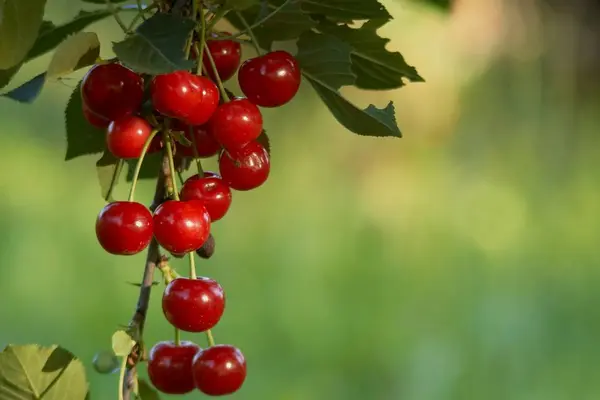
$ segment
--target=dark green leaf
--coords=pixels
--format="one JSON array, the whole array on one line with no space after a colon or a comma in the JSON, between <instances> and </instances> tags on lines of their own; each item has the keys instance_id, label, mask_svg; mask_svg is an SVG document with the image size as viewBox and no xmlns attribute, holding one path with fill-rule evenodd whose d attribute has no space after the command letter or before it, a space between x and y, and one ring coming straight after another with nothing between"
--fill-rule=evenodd
<instances>
[{"instance_id":1,"label":"dark green leaf","mask_svg":"<svg viewBox=\"0 0 600 400\"><path fill-rule=\"evenodd\" d=\"M68 351L58 346L44 347L37 345L8 345L0 355L0 399L5 400L30 400L34 399L55 400L84 400L88 391L88 385L83 364Z\"/></svg>"},{"instance_id":2,"label":"dark green leaf","mask_svg":"<svg viewBox=\"0 0 600 400\"><path fill-rule=\"evenodd\" d=\"M193 61L187 60L184 50L186 42L194 26L194 21L169 14L156 14L138 26L135 33L121 42L113 44L113 49L118 58L125 64L137 72L156 75L173 72L179 70L188 70L193 67Z\"/></svg>"},{"instance_id":3,"label":"dark green leaf","mask_svg":"<svg viewBox=\"0 0 600 400\"><path fill-rule=\"evenodd\" d=\"M388 20L391 16L382 4L377 0L302 0L302 7L305 12L324 15L329 19L333 21L346 22L349 20L383 19Z\"/></svg>"},{"instance_id":4,"label":"dark green leaf","mask_svg":"<svg viewBox=\"0 0 600 400\"><path fill-rule=\"evenodd\" d=\"M106 4L106 0L82 0L83 2L95 4ZM123 3L129 0L108 0L112 3L118 4L119 3Z\"/></svg>"},{"instance_id":5,"label":"dark green leaf","mask_svg":"<svg viewBox=\"0 0 600 400\"><path fill-rule=\"evenodd\" d=\"M113 189L118 183L124 162L113 155L107 149L100 159L96 163L96 167L98 179L101 189L101 195L107 202L111 202L114 200L112 196Z\"/></svg>"},{"instance_id":6,"label":"dark green leaf","mask_svg":"<svg viewBox=\"0 0 600 400\"><path fill-rule=\"evenodd\" d=\"M257 5L259 2L259 0L225 0L224 5L228 8L234 10L244 10L250 7Z\"/></svg>"},{"instance_id":7,"label":"dark green leaf","mask_svg":"<svg viewBox=\"0 0 600 400\"><path fill-rule=\"evenodd\" d=\"M355 77L351 68L351 47L333 36L311 32L306 32L299 38L297 58L303 70L303 74L338 121L349 130L359 135L383 137L387 136L402 137L396 124L394 107L391 101L385 109L379 109L372 105L363 110L357 107L341 96L338 89L343 86L354 84Z\"/></svg>"},{"instance_id":8,"label":"dark green leaf","mask_svg":"<svg viewBox=\"0 0 600 400\"><path fill-rule=\"evenodd\" d=\"M442 10L446 11L450 10L450 9L452 5L452 0L413 0L413 1L421 3L429 4Z\"/></svg>"},{"instance_id":9,"label":"dark green leaf","mask_svg":"<svg viewBox=\"0 0 600 400\"><path fill-rule=\"evenodd\" d=\"M0 96L6 97L19 102L24 103L31 103L38 97L42 90L46 79L46 73L41 73L22 85Z\"/></svg>"},{"instance_id":10,"label":"dark green leaf","mask_svg":"<svg viewBox=\"0 0 600 400\"><path fill-rule=\"evenodd\" d=\"M306 14L301 9L301 0L272 0L264 3L267 7L255 6L241 13L246 21L251 25L261 20L279 7L283 6L278 12L257 27L252 30L262 48L269 49L274 41L282 41L295 39L299 37L302 33L311 29L315 26L315 22ZM226 17L234 26L240 30L245 30L244 25L236 13L231 13Z\"/></svg>"},{"instance_id":11,"label":"dark green leaf","mask_svg":"<svg viewBox=\"0 0 600 400\"><path fill-rule=\"evenodd\" d=\"M143 379L139 379L138 385L140 398L143 400L160 400L160 397L158 393L147 381Z\"/></svg>"},{"instance_id":12,"label":"dark green leaf","mask_svg":"<svg viewBox=\"0 0 600 400\"><path fill-rule=\"evenodd\" d=\"M268 154L271 155L271 149L270 140L264 128L261 134L257 139L258 142L266 149Z\"/></svg>"},{"instance_id":13,"label":"dark green leaf","mask_svg":"<svg viewBox=\"0 0 600 400\"><path fill-rule=\"evenodd\" d=\"M407 64L400 52L391 52L385 49L390 39L382 38L377 35L377 29L387 21L379 20L371 20L363 25L360 29L354 29L344 25L338 25L323 21L317 26L320 31L334 36L348 44L352 47L352 69L356 76L355 86L369 90L389 90L404 86L403 78L415 82L424 82L423 78L418 74L415 68Z\"/></svg>"},{"instance_id":14,"label":"dark green leaf","mask_svg":"<svg viewBox=\"0 0 600 400\"><path fill-rule=\"evenodd\" d=\"M46 0L2 0L0 3L0 69L8 69L18 65L26 56L34 44L43 19L46 2Z\"/></svg>"},{"instance_id":15,"label":"dark green leaf","mask_svg":"<svg viewBox=\"0 0 600 400\"><path fill-rule=\"evenodd\" d=\"M162 165L162 155L159 151L158 153L147 154L144 159L140 172L139 179L152 179L157 178L159 172ZM133 175L137 161L138 160L127 160L128 168L128 173L126 178L127 182L131 182L133 178Z\"/></svg>"},{"instance_id":16,"label":"dark green leaf","mask_svg":"<svg viewBox=\"0 0 600 400\"><path fill-rule=\"evenodd\" d=\"M8 85L14 76L19 70L22 64L21 63L9 69L0 69L0 89L1 89Z\"/></svg>"},{"instance_id":17,"label":"dark green leaf","mask_svg":"<svg viewBox=\"0 0 600 400\"><path fill-rule=\"evenodd\" d=\"M92 32L80 32L69 37L58 46L54 54L47 70L47 76L50 78L55 78L69 74L76 70L92 65L97 61L100 53L100 43L97 34Z\"/></svg>"},{"instance_id":18,"label":"dark green leaf","mask_svg":"<svg viewBox=\"0 0 600 400\"><path fill-rule=\"evenodd\" d=\"M80 92L81 88L81 83L80 81L70 96L65 112L65 121L67 140L67 148L65 160L70 160L80 156L85 155L100 153L105 150L105 130L97 128L88 123L83 113L81 96Z\"/></svg>"}]
</instances>

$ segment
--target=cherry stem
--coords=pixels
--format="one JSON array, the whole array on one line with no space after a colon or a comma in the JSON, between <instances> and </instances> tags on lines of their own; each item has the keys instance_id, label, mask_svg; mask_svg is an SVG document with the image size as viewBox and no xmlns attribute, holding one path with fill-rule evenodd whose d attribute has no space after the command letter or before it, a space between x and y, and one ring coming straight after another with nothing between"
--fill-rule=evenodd
<instances>
[{"instance_id":1,"label":"cherry stem","mask_svg":"<svg viewBox=\"0 0 600 400\"><path fill-rule=\"evenodd\" d=\"M258 56L262 56L262 52L259 46L258 41L254 33L252 28L240 12L236 11L236 13L246 30L252 41L252 43L256 51Z\"/></svg>"},{"instance_id":2,"label":"cherry stem","mask_svg":"<svg viewBox=\"0 0 600 400\"><path fill-rule=\"evenodd\" d=\"M124 33L127 34L130 32L128 28L123 21L119 15L118 12L117 8L114 6L110 0L105 0L106 6L108 10L111 14Z\"/></svg>"},{"instance_id":3,"label":"cherry stem","mask_svg":"<svg viewBox=\"0 0 600 400\"><path fill-rule=\"evenodd\" d=\"M140 0L137 1L138 5L138 12L134 18L132 20L129 25L128 30L129 32L133 31L134 26L138 23L140 19L145 19L144 15L145 13L158 7L158 5L157 4L153 4L149 6L144 6L141 2Z\"/></svg>"},{"instance_id":4,"label":"cherry stem","mask_svg":"<svg viewBox=\"0 0 600 400\"><path fill-rule=\"evenodd\" d=\"M197 75L202 75L203 59L204 51L205 47L206 27L206 23L204 13L202 8L202 4L200 1L200 8L199 13L200 11L201 27L200 32L201 36L200 41L200 47L197 51L197 59L198 63L197 70Z\"/></svg>"},{"instance_id":5,"label":"cherry stem","mask_svg":"<svg viewBox=\"0 0 600 400\"><path fill-rule=\"evenodd\" d=\"M210 348L211 347L215 345L215 343L214 337L211 330L207 330L206 332L207 340Z\"/></svg>"},{"instance_id":6,"label":"cherry stem","mask_svg":"<svg viewBox=\"0 0 600 400\"><path fill-rule=\"evenodd\" d=\"M104 199L106 200L104 201L110 202L111 197L112 199L112 194L122 171L124 163L124 159L119 159L115 167L115 170L111 179L110 185L106 195Z\"/></svg>"},{"instance_id":7,"label":"cherry stem","mask_svg":"<svg viewBox=\"0 0 600 400\"><path fill-rule=\"evenodd\" d=\"M176 346L180 346L181 344L181 337L180 330L176 328L175 329L175 336L174 341Z\"/></svg>"},{"instance_id":8,"label":"cherry stem","mask_svg":"<svg viewBox=\"0 0 600 400\"><path fill-rule=\"evenodd\" d=\"M220 77L213 58L211 53L209 52L210 51L206 52L207 57L211 65L212 70L216 78L217 84L221 93L222 96L227 102L230 101L229 95L227 93L225 89L222 81Z\"/></svg>"},{"instance_id":9,"label":"cherry stem","mask_svg":"<svg viewBox=\"0 0 600 400\"><path fill-rule=\"evenodd\" d=\"M197 166L198 174L198 175L200 179L203 175L203 170L200 158L198 152L197 147L197 143L192 126L190 126L189 129L189 134L191 139L192 145L192 149L194 156L195 162Z\"/></svg>"},{"instance_id":10,"label":"cherry stem","mask_svg":"<svg viewBox=\"0 0 600 400\"><path fill-rule=\"evenodd\" d=\"M134 200L135 190L138 182L142 164L152 141L158 132L158 130L153 130L150 135L147 139L143 146L141 155L138 159L134 172L131 186L129 194L128 201L131 202Z\"/></svg>"},{"instance_id":11,"label":"cherry stem","mask_svg":"<svg viewBox=\"0 0 600 400\"><path fill-rule=\"evenodd\" d=\"M260 26L279 12L287 5L292 1L290 0L286 0L269 14L261 19L250 26L245 26L247 28L235 34L228 36L222 38L228 40L237 38L245 34L251 34L252 29L254 29Z\"/></svg>"},{"instance_id":12,"label":"cherry stem","mask_svg":"<svg viewBox=\"0 0 600 400\"><path fill-rule=\"evenodd\" d=\"M212 30L212 29L220 19L222 19L229 11L228 9L222 8L216 12L211 20L208 25L207 28L208 31Z\"/></svg>"},{"instance_id":13,"label":"cherry stem","mask_svg":"<svg viewBox=\"0 0 600 400\"><path fill-rule=\"evenodd\" d=\"M196 268L195 261L194 252L190 252L189 255L189 275L190 279L197 279Z\"/></svg>"},{"instance_id":14,"label":"cherry stem","mask_svg":"<svg viewBox=\"0 0 600 400\"><path fill-rule=\"evenodd\" d=\"M127 369L127 364L128 356L124 356L122 361L119 376L118 394L118 398L119 400L123 400L124 398L124 391L125 376Z\"/></svg>"},{"instance_id":15,"label":"cherry stem","mask_svg":"<svg viewBox=\"0 0 600 400\"><path fill-rule=\"evenodd\" d=\"M174 161L172 145L169 136L165 130L164 136L164 140L167 153L167 157L168 159L170 172L172 178L176 174L176 170L174 165ZM177 186L176 179L171 179L173 187L173 195L174 199L178 201L180 200Z\"/></svg>"}]
</instances>

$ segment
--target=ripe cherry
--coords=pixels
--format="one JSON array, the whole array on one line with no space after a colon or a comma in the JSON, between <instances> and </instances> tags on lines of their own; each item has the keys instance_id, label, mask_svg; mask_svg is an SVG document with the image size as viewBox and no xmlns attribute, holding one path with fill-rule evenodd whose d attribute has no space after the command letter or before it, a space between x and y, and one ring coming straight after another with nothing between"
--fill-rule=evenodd
<instances>
[{"instance_id":1,"label":"ripe cherry","mask_svg":"<svg viewBox=\"0 0 600 400\"><path fill-rule=\"evenodd\" d=\"M148 364L148 375L155 388L161 392L168 394L187 394L195 389L192 367L194 357L200 350L200 346L188 341L182 341L179 346L172 342L162 341L153 346L149 353Z\"/></svg>"},{"instance_id":2,"label":"ripe cherry","mask_svg":"<svg viewBox=\"0 0 600 400\"><path fill-rule=\"evenodd\" d=\"M241 59L241 44L232 40L206 40L206 52L210 52L214 61L217 71L221 80L224 81L228 80L235 75L240 65ZM205 53L203 59L203 65L205 70L214 82L216 81L216 77L209 59L208 55ZM231 35L228 31L222 34Z\"/></svg>"},{"instance_id":3,"label":"ripe cherry","mask_svg":"<svg viewBox=\"0 0 600 400\"><path fill-rule=\"evenodd\" d=\"M111 121L103 116L97 114L91 110L83 102L82 107L83 114L86 120L93 126L100 128L107 128Z\"/></svg>"},{"instance_id":4,"label":"ripe cherry","mask_svg":"<svg viewBox=\"0 0 600 400\"><path fill-rule=\"evenodd\" d=\"M231 150L241 148L250 142L258 138L262 132L263 122L262 116L259 109L247 99L242 98L238 98L220 105L208 123L208 130L211 136L219 142L224 147Z\"/></svg>"},{"instance_id":5,"label":"ripe cherry","mask_svg":"<svg viewBox=\"0 0 600 400\"><path fill-rule=\"evenodd\" d=\"M259 143L255 141L236 151L223 151L220 156L219 161L219 167L222 179L232 188L239 191L244 191L251 190L260 186L267 180L270 170L270 160L267 150Z\"/></svg>"},{"instance_id":6,"label":"ripe cherry","mask_svg":"<svg viewBox=\"0 0 600 400\"><path fill-rule=\"evenodd\" d=\"M204 349L197 353L193 362L193 374L196 387L205 394L211 396L220 396L232 394L241 388L245 380L247 372L247 367L245 359L241 351L234 346L226 345L217 345Z\"/></svg>"},{"instance_id":7,"label":"ripe cherry","mask_svg":"<svg viewBox=\"0 0 600 400\"><path fill-rule=\"evenodd\" d=\"M152 133L152 127L145 119L135 116L126 116L111 122L108 128L106 137L107 147L110 152L115 156L122 159L139 158L141 154L146 141Z\"/></svg>"},{"instance_id":8,"label":"ripe cherry","mask_svg":"<svg viewBox=\"0 0 600 400\"><path fill-rule=\"evenodd\" d=\"M166 116L179 119L191 125L200 125L206 123L216 109L219 103L219 91L215 84L208 78L194 75L187 71L177 71L175 72L156 76L153 80L151 86L151 95L153 106L157 111Z\"/></svg>"},{"instance_id":9,"label":"ripe cherry","mask_svg":"<svg viewBox=\"0 0 600 400\"><path fill-rule=\"evenodd\" d=\"M208 133L206 125L201 125L192 127L197 153L200 158L207 158L216 155L221 149L221 145L211 136ZM193 143L190 133L189 125L187 125L175 119L171 127L174 130L182 132L189 141ZM187 157L194 157L194 152L192 146L185 146L177 143L177 152Z\"/></svg>"},{"instance_id":10,"label":"ripe cherry","mask_svg":"<svg viewBox=\"0 0 600 400\"><path fill-rule=\"evenodd\" d=\"M144 205L134 202L117 201L107 205L102 209L97 218L96 225L96 234L99 242L104 249L111 254L122 255L131 255L139 253L147 247L151 240L153 235L153 222L151 213Z\"/></svg>"},{"instance_id":11,"label":"ripe cherry","mask_svg":"<svg viewBox=\"0 0 600 400\"><path fill-rule=\"evenodd\" d=\"M214 174L210 173L204 173L203 177L195 175L187 179L182 188L180 196L182 200L198 200L202 202L206 208L211 218L212 223L219 220L227 213L232 201L232 194L228 185L219 177Z\"/></svg>"},{"instance_id":12,"label":"ripe cherry","mask_svg":"<svg viewBox=\"0 0 600 400\"><path fill-rule=\"evenodd\" d=\"M142 103L144 94L143 81L142 77L129 69L117 63L95 65L87 72L83 79L81 87L81 93L83 102L86 107L102 118L112 121L134 113L139 109Z\"/></svg>"},{"instance_id":13,"label":"ripe cherry","mask_svg":"<svg viewBox=\"0 0 600 400\"><path fill-rule=\"evenodd\" d=\"M211 223L210 216L202 202L196 200L188 201L175 201L171 200L163 203L154 211L154 234L160 245L171 253L182 254L194 251L202 246L208 237Z\"/></svg>"},{"instance_id":14,"label":"ripe cherry","mask_svg":"<svg viewBox=\"0 0 600 400\"><path fill-rule=\"evenodd\" d=\"M222 288L216 281L204 277L200 277L196 279L184 278L176 278L168 284L163 295L162 302L163 312L167 320L175 327L183 331L190 332L204 332L214 327L219 321L223 314L225 306L225 296Z\"/></svg>"},{"instance_id":15,"label":"ripe cherry","mask_svg":"<svg viewBox=\"0 0 600 400\"><path fill-rule=\"evenodd\" d=\"M301 71L297 61L292 55L284 51L274 51L259 57L247 60L239 69L238 78L240 87L245 96L253 103L263 107L277 107L287 103L295 96L299 89L301 80Z\"/></svg>"}]
</instances>

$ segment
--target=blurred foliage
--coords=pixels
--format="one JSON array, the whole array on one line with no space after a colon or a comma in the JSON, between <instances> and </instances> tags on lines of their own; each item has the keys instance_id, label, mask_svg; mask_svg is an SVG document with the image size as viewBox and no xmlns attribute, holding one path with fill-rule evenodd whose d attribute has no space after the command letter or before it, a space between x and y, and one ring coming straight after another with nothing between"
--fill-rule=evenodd
<instances>
[{"instance_id":1,"label":"blurred foliage","mask_svg":"<svg viewBox=\"0 0 600 400\"><path fill-rule=\"evenodd\" d=\"M231 398L292 400L359 399L388 400L548 400L597 399L600 395L598 336L600 332L600 256L596 248L600 234L600 195L597 96L579 97L576 60L563 56L570 41L555 42L570 29L557 15L539 9L503 11L501 24L476 25L499 17L480 3L475 14L459 9L447 22L406 2L385 2L397 19L390 29L393 46L404 49L428 78L428 84L400 90L395 96L401 127L411 134L402 139L364 139L344 132L308 89L282 110L267 110L265 118L272 145L273 171L269 183L254 193L235 193L230 215L213 227L218 249L210 261L199 260L199 271L220 281L227 291L227 312L214 334L218 342L237 344L247 355L249 375L245 388ZM98 194L93 156L63 163L65 144L62 112L76 79L48 84L37 103L29 107L0 99L1 145L0 252L2 259L0 342L61 344L85 361L94 399L113 399L117 376L95 374L92 360L96 351L110 349L112 332L131 317L138 290L125 282L140 282L144 256L110 257L97 245L92 224L103 202ZM149 343L172 337L172 330L161 315L160 286L156 286L146 329ZM66 9L72 0L58 0L51 11L58 22L77 12ZM118 39L113 21L94 25L108 35L106 40ZM386 102L377 92L358 97L349 91L352 100ZM152 182L143 182L139 199L151 199ZM23 81L36 73L35 65L19 73ZM128 187L122 182L114 196L122 199ZM183 335L205 345L203 336ZM505 29L513 35L495 35L494 29Z\"/></svg>"}]
</instances>

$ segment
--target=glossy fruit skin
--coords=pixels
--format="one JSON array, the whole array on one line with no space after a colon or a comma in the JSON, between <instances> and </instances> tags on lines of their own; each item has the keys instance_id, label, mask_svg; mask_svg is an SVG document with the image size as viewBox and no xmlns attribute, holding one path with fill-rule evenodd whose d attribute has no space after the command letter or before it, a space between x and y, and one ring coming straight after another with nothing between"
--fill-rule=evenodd
<instances>
[{"instance_id":1,"label":"glossy fruit skin","mask_svg":"<svg viewBox=\"0 0 600 400\"><path fill-rule=\"evenodd\" d=\"M264 107L278 107L287 103L295 96L299 89L301 81L301 71L297 61L292 55L284 51L273 51L262 56L245 61L239 69L238 78L241 90L248 99L255 104Z\"/></svg>"},{"instance_id":2,"label":"glossy fruit skin","mask_svg":"<svg viewBox=\"0 0 600 400\"><path fill-rule=\"evenodd\" d=\"M219 169L223 180L233 189L240 191L246 191L254 189L262 185L268 178L270 171L270 158L265 148L259 143L255 141L250 143L240 150L227 152L223 151L220 156L219 161Z\"/></svg>"},{"instance_id":3,"label":"glossy fruit skin","mask_svg":"<svg viewBox=\"0 0 600 400\"><path fill-rule=\"evenodd\" d=\"M83 102L82 107L82 111L85 118L89 124L98 128L104 129L108 127L111 121L108 119L101 116L90 110Z\"/></svg>"},{"instance_id":4,"label":"glossy fruit skin","mask_svg":"<svg viewBox=\"0 0 600 400\"><path fill-rule=\"evenodd\" d=\"M195 175L186 180L182 188L180 195L181 200L185 201L190 200L198 200L202 202L206 208L213 222L220 220L227 212L230 207L232 200L232 192L228 185L219 177L210 172L204 173L202 177Z\"/></svg>"},{"instance_id":5,"label":"glossy fruit skin","mask_svg":"<svg viewBox=\"0 0 600 400\"><path fill-rule=\"evenodd\" d=\"M153 386L162 393L171 394L185 394L194 390L195 386L192 369L193 361L196 354L201 350L199 346L189 341L181 341L179 347L172 342L162 341L153 346L149 353L148 366L148 375Z\"/></svg>"},{"instance_id":6,"label":"glossy fruit skin","mask_svg":"<svg viewBox=\"0 0 600 400\"><path fill-rule=\"evenodd\" d=\"M206 124L192 127L197 153L200 158L208 158L217 155L222 147L208 132ZM189 130L190 126L174 119L172 126L172 129L184 133L185 137L193 143ZM176 145L178 153L188 157L194 157L194 152L192 147L185 146L178 143Z\"/></svg>"},{"instance_id":7,"label":"glossy fruit skin","mask_svg":"<svg viewBox=\"0 0 600 400\"><path fill-rule=\"evenodd\" d=\"M92 111L100 117L109 121L109 122L134 113L138 111L142 103L144 94L143 80L142 77L129 69L117 63L95 65L87 72L83 79L81 87L81 95L85 107Z\"/></svg>"},{"instance_id":8,"label":"glossy fruit skin","mask_svg":"<svg viewBox=\"0 0 600 400\"><path fill-rule=\"evenodd\" d=\"M241 44L232 40L207 40L205 50L211 54L220 78L222 81L226 81L233 77L239 68L241 61ZM208 56L205 52L203 59L203 66L209 77L214 81L217 80ZM231 32L222 32L226 35L231 35Z\"/></svg>"},{"instance_id":9,"label":"glossy fruit skin","mask_svg":"<svg viewBox=\"0 0 600 400\"><path fill-rule=\"evenodd\" d=\"M152 127L144 118L129 115L111 122L107 130L106 140L108 150L116 157L124 159L139 158L141 154L146 141L152 133Z\"/></svg>"},{"instance_id":10,"label":"glossy fruit skin","mask_svg":"<svg viewBox=\"0 0 600 400\"><path fill-rule=\"evenodd\" d=\"M117 201L109 204L104 207L98 215L95 228L98 241L107 252L118 255L131 255L139 253L147 247L151 240L153 235L153 220L150 211L142 204L135 202Z\"/></svg>"},{"instance_id":11,"label":"glossy fruit skin","mask_svg":"<svg viewBox=\"0 0 600 400\"><path fill-rule=\"evenodd\" d=\"M196 279L184 278L176 278L168 284L164 292L162 300L163 313L168 321L175 327L183 331L190 332L204 332L214 327L219 321L223 314L225 306L225 295L221 286L216 281L204 277L200 277Z\"/></svg>"},{"instance_id":12,"label":"glossy fruit skin","mask_svg":"<svg viewBox=\"0 0 600 400\"><path fill-rule=\"evenodd\" d=\"M225 148L229 150L239 149L259 137L262 131L263 125L263 121L261 113L259 109L247 99L243 98L236 98L229 102L220 105L208 123L208 130L210 135Z\"/></svg>"},{"instance_id":13,"label":"glossy fruit skin","mask_svg":"<svg viewBox=\"0 0 600 400\"><path fill-rule=\"evenodd\" d=\"M155 76L151 84L151 97L154 108L163 115L181 120L191 125L201 125L207 122L216 109L219 103L219 91L215 84L208 78L194 75L187 71L176 71L176 72Z\"/></svg>"},{"instance_id":14,"label":"glossy fruit skin","mask_svg":"<svg viewBox=\"0 0 600 400\"><path fill-rule=\"evenodd\" d=\"M193 374L196 387L205 394L211 396L220 396L232 394L241 388L246 378L247 372L247 368L246 361L241 351L234 346L226 345L217 345L204 349L197 353L193 361Z\"/></svg>"},{"instance_id":15,"label":"glossy fruit skin","mask_svg":"<svg viewBox=\"0 0 600 400\"><path fill-rule=\"evenodd\" d=\"M153 218L154 222L154 234L156 239L162 247L172 253L181 254L187 253L195 250L201 247L208 237L210 230L211 221L209 213L201 202L196 200L188 201L177 201L171 200L163 203L155 210Z\"/></svg>"}]
</instances>

